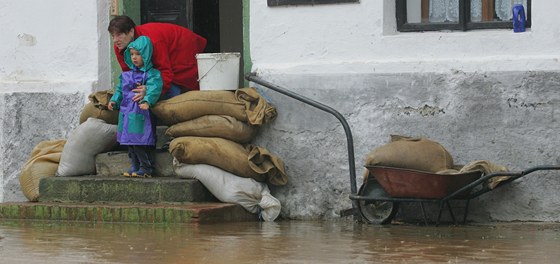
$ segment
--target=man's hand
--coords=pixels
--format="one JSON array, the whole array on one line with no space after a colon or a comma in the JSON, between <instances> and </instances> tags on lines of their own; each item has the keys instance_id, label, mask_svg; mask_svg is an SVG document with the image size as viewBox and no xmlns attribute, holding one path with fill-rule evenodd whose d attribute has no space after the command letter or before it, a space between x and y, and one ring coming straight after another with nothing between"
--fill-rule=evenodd
<instances>
[{"instance_id":1,"label":"man's hand","mask_svg":"<svg viewBox=\"0 0 560 264\"><path fill-rule=\"evenodd\" d=\"M135 102L139 102L143 99L146 94L146 86L144 85L137 85L137 88L130 90L135 93L135 97L134 95L133 100Z\"/></svg>"},{"instance_id":2,"label":"man's hand","mask_svg":"<svg viewBox=\"0 0 560 264\"><path fill-rule=\"evenodd\" d=\"M107 106L110 111L113 111L114 107L116 103L117 102L111 101L110 101Z\"/></svg>"}]
</instances>

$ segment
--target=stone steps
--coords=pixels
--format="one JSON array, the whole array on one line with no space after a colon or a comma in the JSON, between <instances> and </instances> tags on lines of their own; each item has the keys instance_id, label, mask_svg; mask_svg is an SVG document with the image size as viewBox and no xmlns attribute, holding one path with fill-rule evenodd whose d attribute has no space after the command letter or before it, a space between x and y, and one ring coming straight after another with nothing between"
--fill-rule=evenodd
<instances>
[{"instance_id":1,"label":"stone steps","mask_svg":"<svg viewBox=\"0 0 560 264\"><path fill-rule=\"evenodd\" d=\"M130 168L130 161L126 151L117 151L99 154L96 158L96 165L97 175L74 177L49 177L42 179L39 185L39 202L5 203L0 203L0 219L22 219L45 220L102 222L166 223L186 223L191 222L206 223L246 221L258 221L257 215L250 213L238 205L219 202L198 180L177 178L172 169L172 157L170 153L158 146L155 155L156 167L152 178L128 178L119 175ZM163 137L164 127L158 127L158 142L165 142L169 140Z\"/></svg>"}]
</instances>

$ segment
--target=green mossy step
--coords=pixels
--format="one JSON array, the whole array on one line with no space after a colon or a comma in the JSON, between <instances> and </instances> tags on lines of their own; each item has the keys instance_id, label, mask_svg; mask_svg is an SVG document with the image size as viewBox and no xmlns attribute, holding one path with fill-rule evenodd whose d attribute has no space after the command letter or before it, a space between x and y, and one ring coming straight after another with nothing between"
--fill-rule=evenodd
<instances>
[{"instance_id":1,"label":"green mossy step","mask_svg":"<svg viewBox=\"0 0 560 264\"><path fill-rule=\"evenodd\" d=\"M72 203L57 203L10 202L6 203L0 203L0 219L15 219L71 221L105 222L109 223L118 222L145 223L214 223L227 222L258 221L257 216L248 212L244 208L239 205L226 203L189 203L178 205L169 204L165 205L160 204L156 205L144 204L140 205L126 204Z\"/></svg>"},{"instance_id":2,"label":"green mossy step","mask_svg":"<svg viewBox=\"0 0 560 264\"><path fill-rule=\"evenodd\" d=\"M142 203L152 204L171 203L200 202L213 202L218 200L197 180L168 177L138 178L91 176L81 176L79 177L49 177L42 179L39 186L39 202L109 202L137 204Z\"/></svg>"}]
</instances>

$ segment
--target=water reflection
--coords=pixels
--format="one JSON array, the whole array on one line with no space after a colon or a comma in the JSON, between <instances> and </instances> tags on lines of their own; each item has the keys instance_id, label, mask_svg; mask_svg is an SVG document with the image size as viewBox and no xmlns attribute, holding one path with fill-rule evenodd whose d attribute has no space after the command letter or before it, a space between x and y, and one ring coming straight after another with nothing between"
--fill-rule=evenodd
<instances>
[{"instance_id":1,"label":"water reflection","mask_svg":"<svg viewBox=\"0 0 560 264\"><path fill-rule=\"evenodd\" d=\"M334 222L309 222L289 221L274 223L244 223L201 225L193 224L171 225L119 224L98 224L67 222L4 222L0 223L0 263L42 263L46 261L60 263L439 263L443 262L452 263L555 263L560 257L560 224L512 224L426 227L410 225L372 226L348 221Z\"/></svg>"}]
</instances>

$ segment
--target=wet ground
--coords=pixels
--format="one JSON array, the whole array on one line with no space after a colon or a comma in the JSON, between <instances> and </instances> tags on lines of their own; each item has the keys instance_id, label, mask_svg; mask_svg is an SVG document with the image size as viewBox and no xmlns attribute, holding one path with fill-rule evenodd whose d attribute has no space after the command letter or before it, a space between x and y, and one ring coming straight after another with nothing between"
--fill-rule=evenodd
<instances>
[{"instance_id":1,"label":"wet ground","mask_svg":"<svg viewBox=\"0 0 560 264\"><path fill-rule=\"evenodd\" d=\"M398 224L380 227L346 221L328 222L314 222L286 221L275 223L238 223L203 225L191 224L169 225L131 224L94 224L86 223L1 221L0 226L0 263L221 263L560 263L560 224L517 223L455 226L422 226Z\"/></svg>"}]
</instances>

